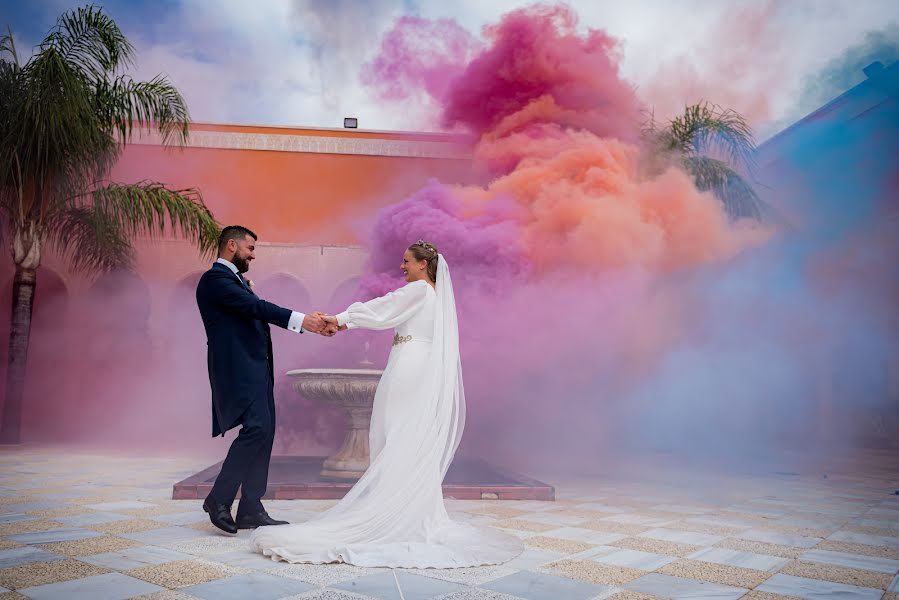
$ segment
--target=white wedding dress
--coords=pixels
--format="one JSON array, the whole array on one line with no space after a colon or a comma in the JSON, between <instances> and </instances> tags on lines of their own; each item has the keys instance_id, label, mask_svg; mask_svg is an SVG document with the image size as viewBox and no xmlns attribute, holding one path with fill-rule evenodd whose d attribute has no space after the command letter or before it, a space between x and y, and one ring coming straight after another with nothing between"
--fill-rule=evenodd
<instances>
[{"instance_id":1,"label":"white wedding dress","mask_svg":"<svg viewBox=\"0 0 899 600\"><path fill-rule=\"evenodd\" d=\"M336 317L349 328L381 329L396 328L395 342L376 392L370 430L370 467L339 503L308 522L288 525L261 527L250 537L254 549L276 560L298 563L326 563L339 562L368 567L421 568L456 568L505 563L523 550L521 539L498 530L451 520L443 503L442 482L461 439L465 408L459 353L458 325L451 279L443 256L439 256L436 289L420 280L366 303L355 303Z\"/></svg>"}]
</instances>

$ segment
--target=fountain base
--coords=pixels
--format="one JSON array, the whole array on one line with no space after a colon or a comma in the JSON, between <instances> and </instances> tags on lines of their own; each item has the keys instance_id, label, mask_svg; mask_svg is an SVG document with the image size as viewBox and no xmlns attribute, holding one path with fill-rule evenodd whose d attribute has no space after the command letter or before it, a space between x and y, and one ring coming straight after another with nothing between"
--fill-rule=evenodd
<instances>
[{"instance_id":1,"label":"fountain base","mask_svg":"<svg viewBox=\"0 0 899 600\"><path fill-rule=\"evenodd\" d=\"M554 487L524 476L506 471L482 461L459 458L450 467L443 483L444 497L459 499L537 500L549 501L554 500ZM341 499L354 483L353 479L341 480L322 476L323 463L327 457L299 456L276 456L271 459L266 499ZM210 491L221 466L219 462L175 484L173 490L173 499L203 499Z\"/></svg>"}]
</instances>

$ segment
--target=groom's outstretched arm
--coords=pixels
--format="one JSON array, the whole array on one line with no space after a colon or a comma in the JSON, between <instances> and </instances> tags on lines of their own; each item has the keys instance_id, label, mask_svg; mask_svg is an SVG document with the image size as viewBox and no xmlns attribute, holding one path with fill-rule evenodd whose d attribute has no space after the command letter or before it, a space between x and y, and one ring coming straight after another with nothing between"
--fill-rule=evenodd
<instances>
[{"instance_id":1,"label":"groom's outstretched arm","mask_svg":"<svg viewBox=\"0 0 899 600\"><path fill-rule=\"evenodd\" d=\"M222 273L210 272L205 275L206 282L215 301L226 310L244 317L263 321L293 331L301 333L306 330L318 333L324 329L325 325L321 317L315 314L309 315L287 309L261 299L242 286L239 280L230 273Z\"/></svg>"}]
</instances>

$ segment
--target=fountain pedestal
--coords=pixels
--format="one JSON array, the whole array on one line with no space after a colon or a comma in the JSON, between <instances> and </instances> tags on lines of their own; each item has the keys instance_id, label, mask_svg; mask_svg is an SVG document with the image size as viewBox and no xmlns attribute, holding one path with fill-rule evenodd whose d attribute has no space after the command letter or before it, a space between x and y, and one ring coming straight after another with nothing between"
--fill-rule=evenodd
<instances>
[{"instance_id":1,"label":"fountain pedestal","mask_svg":"<svg viewBox=\"0 0 899 600\"><path fill-rule=\"evenodd\" d=\"M341 446L335 453L325 459L320 473L321 477L345 480L357 480L369 466L370 457L369 448L369 429L375 392L383 370L345 369L303 369L290 371L286 374L294 380L293 387L300 395L308 399L338 406L344 410L348 416L347 431Z\"/></svg>"}]
</instances>

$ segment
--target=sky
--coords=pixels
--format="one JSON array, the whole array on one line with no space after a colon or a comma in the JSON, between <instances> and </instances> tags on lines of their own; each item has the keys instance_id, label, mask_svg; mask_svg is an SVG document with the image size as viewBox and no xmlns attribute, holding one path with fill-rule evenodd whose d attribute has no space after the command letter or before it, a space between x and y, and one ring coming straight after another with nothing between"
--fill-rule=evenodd
<instances>
[{"instance_id":1,"label":"sky","mask_svg":"<svg viewBox=\"0 0 899 600\"><path fill-rule=\"evenodd\" d=\"M99 2L116 20L138 50L137 77L146 78L165 72L185 95L194 121L341 128L345 116L355 116L364 130L440 130L434 107L424 102L402 105L379 98L370 76L372 63L381 52L383 40L401 15L415 16L444 23L448 20L475 40L484 39L483 26L496 22L503 14L530 3L508 0L477 1L359 0L275 0L206 2L201 0L122 1ZM641 100L661 118L671 117L684 104L706 99L744 113L762 140L864 78L855 63L848 75L821 89L821 73L855 49L855 59L865 58L859 47L873 40L894 50L899 46L899 4L890 0L810 0L730 2L711 0L636 0L626 3L603 0L569 1L580 18L578 30L601 29L618 41L621 75L636 88ZM26 3L2 0L0 22L11 27L21 49L35 46L62 11L82 4L71 0L40 0Z\"/></svg>"}]
</instances>

